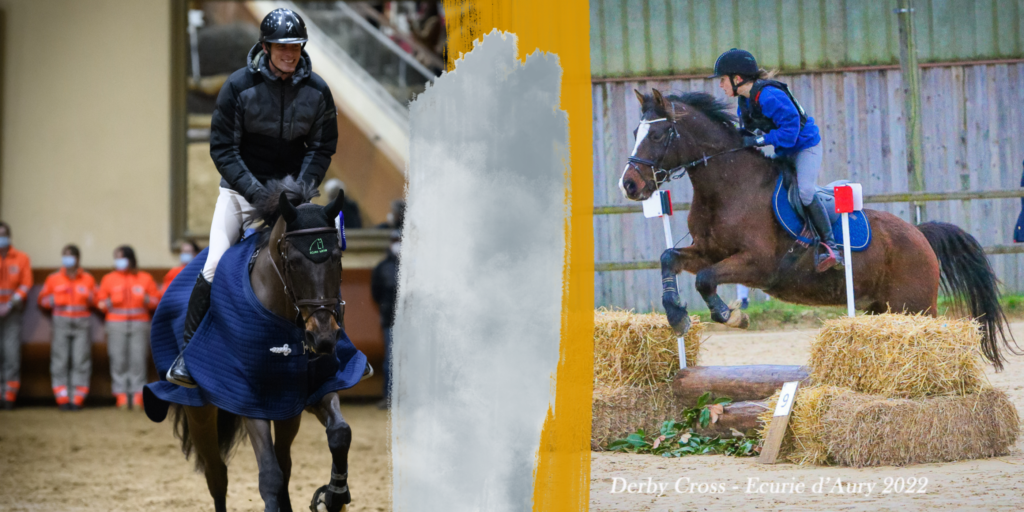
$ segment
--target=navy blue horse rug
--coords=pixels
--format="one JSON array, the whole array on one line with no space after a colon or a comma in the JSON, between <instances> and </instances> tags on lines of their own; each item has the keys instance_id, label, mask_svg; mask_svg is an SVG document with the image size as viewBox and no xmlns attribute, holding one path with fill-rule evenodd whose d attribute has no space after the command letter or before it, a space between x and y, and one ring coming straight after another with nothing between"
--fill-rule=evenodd
<instances>
[{"instance_id":1,"label":"navy blue horse rug","mask_svg":"<svg viewBox=\"0 0 1024 512\"><path fill-rule=\"evenodd\" d=\"M249 236L228 250L219 262L211 293L211 307L184 353L186 363L199 388L189 389L167 382L164 376L180 350L187 304L194 283L206 260L207 250L202 251L169 286L154 315L151 336L152 356L162 380L147 385L144 395L147 415L155 421L163 421L170 403L193 406L209 404L244 417L271 420L284 420L298 415L307 406L315 404L327 393L350 388L360 381L366 366L366 358L342 331L333 354L311 359L304 353L302 329L293 323L270 312L258 300L249 281L248 264L257 247L258 236Z\"/></svg>"},{"instance_id":2,"label":"navy blue horse rug","mask_svg":"<svg viewBox=\"0 0 1024 512\"><path fill-rule=\"evenodd\" d=\"M784 183L784 179L781 174L777 180L772 200L773 210L777 220L789 235L801 242L809 244L814 241L802 236L805 226L804 220L794 210ZM866 216L862 210L849 215L851 251L858 252L866 250L871 242L871 229ZM841 216L831 211L830 216L832 220L832 230L837 243L842 247L843 241ZM834 208L830 194L827 194L829 200L825 202L828 208ZM822 189L819 188L818 194L823 194Z\"/></svg>"}]
</instances>

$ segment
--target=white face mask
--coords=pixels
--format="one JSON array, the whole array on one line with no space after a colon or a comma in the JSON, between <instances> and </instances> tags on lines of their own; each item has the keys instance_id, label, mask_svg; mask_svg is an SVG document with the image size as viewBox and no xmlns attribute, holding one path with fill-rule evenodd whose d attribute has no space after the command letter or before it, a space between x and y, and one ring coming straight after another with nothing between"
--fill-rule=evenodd
<instances>
[{"instance_id":1,"label":"white face mask","mask_svg":"<svg viewBox=\"0 0 1024 512\"><path fill-rule=\"evenodd\" d=\"M62 258L62 264L65 268L72 269L77 266L77 258L72 255L63 255Z\"/></svg>"},{"instance_id":2,"label":"white face mask","mask_svg":"<svg viewBox=\"0 0 1024 512\"><path fill-rule=\"evenodd\" d=\"M10 237L6 236L0 236L0 249L5 249L9 247L10 245Z\"/></svg>"},{"instance_id":3,"label":"white face mask","mask_svg":"<svg viewBox=\"0 0 1024 512\"><path fill-rule=\"evenodd\" d=\"M126 258L115 258L114 263L115 269L122 271L128 269L129 265L129 260Z\"/></svg>"},{"instance_id":4,"label":"white face mask","mask_svg":"<svg viewBox=\"0 0 1024 512\"><path fill-rule=\"evenodd\" d=\"M182 252L180 255L180 260L182 264L187 264L191 262L194 258L194 254Z\"/></svg>"},{"instance_id":5,"label":"white face mask","mask_svg":"<svg viewBox=\"0 0 1024 512\"><path fill-rule=\"evenodd\" d=\"M395 242L391 244L390 249L393 254L398 255L400 254L401 244L401 242Z\"/></svg>"}]
</instances>

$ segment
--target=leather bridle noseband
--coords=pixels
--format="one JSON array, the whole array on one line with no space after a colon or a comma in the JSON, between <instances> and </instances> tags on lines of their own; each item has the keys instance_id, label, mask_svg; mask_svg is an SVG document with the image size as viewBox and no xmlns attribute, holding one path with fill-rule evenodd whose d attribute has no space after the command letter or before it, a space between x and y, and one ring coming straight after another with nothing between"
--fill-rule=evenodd
<instances>
[{"instance_id":1,"label":"leather bridle noseband","mask_svg":"<svg viewBox=\"0 0 1024 512\"><path fill-rule=\"evenodd\" d=\"M289 237L303 235L338 233L337 227L320 227L284 232L275 245L277 256L284 266L284 274L278 269L277 262L272 260L272 265L282 283L286 294L292 302L296 312L296 325L303 328L310 317L318 311L323 310L328 311L339 325L341 325L340 308L346 304L340 297L335 298L315 299L297 299L294 294L294 289L291 285L291 277L288 271L287 262L287 257L282 250L282 243L286 243ZM315 307L308 316L304 317L300 308L310 306Z\"/></svg>"},{"instance_id":2,"label":"leather bridle noseband","mask_svg":"<svg viewBox=\"0 0 1024 512\"><path fill-rule=\"evenodd\" d=\"M651 124L656 122L667 121L671 123L668 134L662 145L662 154L657 162L631 155L628 159L628 165L639 171L636 167L637 164L650 166L654 172L654 178L657 189L670 181L681 178L688 170L702 163L706 166L709 159L742 150L744 146L734 148L710 155L702 154L701 158L670 169L665 169L661 164L671 145L675 139L679 138L679 133L676 127L676 121L665 118L650 120L641 120L641 123ZM660 173L663 178L658 178Z\"/></svg>"}]
</instances>

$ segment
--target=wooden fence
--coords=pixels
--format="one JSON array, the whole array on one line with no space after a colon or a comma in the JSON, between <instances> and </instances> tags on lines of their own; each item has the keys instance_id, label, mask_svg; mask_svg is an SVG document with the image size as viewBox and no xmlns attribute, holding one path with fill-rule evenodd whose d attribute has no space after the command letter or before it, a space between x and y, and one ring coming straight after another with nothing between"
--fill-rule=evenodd
<instances>
[{"instance_id":1,"label":"wooden fence","mask_svg":"<svg viewBox=\"0 0 1024 512\"><path fill-rule=\"evenodd\" d=\"M1008 292L1024 292L1024 256L1007 247L1021 206L1015 195L1020 190L1024 107L1024 63L958 64L922 69L922 97L926 191L934 193L959 192L955 200L932 201L937 197L926 197L926 219L956 223L991 248L990 260ZM692 79L603 82L593 84L594 113L595 261L602 270L595 273L595 305L660 311L660 280L657 270L610 270L606 262L640 262L657 260L664 246L661 223L636 213L622 213L618 207L637 207L623 198L616 185L633 144L632 132L640 119L633 88L645 93L654 87L664 92L703 91L722 96L714 80ZM783 76L822 132L825 153L820 185L843 177L864 184L865 194L897 199L908 192L901 78L899 69L872 69L820 72ZM693 275L680 275L681 294L694 310L705 306L693 287ZM913 222L913 212L908 202L886 202L870 206ZM693 197L687 179L670 184L674 200L685 203ZM676 240L686 236L686 210L675 214L671 224ZM732 297L733 286L722 286L723 298ZM993 191L974 200L971 191Z\"/></svg>"}]
</instances>

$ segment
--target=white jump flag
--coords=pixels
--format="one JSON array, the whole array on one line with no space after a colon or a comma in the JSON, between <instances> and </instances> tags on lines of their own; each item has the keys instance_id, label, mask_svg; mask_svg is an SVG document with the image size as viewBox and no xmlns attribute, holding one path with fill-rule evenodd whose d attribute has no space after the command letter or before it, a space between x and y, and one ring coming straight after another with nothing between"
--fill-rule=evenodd
<instances>
[{"instance_id":1,"label":"white jump flag","mask_svg":"<svg viewBox=\"0 0 1024 512\"><path fill-rule=\"evenodd\" d=\"M666 248L670 249L674 247L674 243L670 226L670 216L673 214L670 190L660 191L654 192L650 198L642 202L643 208L643 212L646 218L661 217L666 243ZM686 368L687 364L686 359L684 337L677 337L677 345L679 356L680 368Z\"/></svg>"},{"instance_id":2,"label":"white jump flag","mask_svg":"<svg viewBox=\"0 0 1024 512\"><path fill-rule=\"evenodd\" d=\"M849 184L834 187L835 205L836 211L841 214L843 236L845 276L849 317L855 317L854 294L854 288L852 272L852 263L849 218L849 213L863 210L863 201L862 186L857 183L847 183Z\"/></svg>"}]
</instances>

